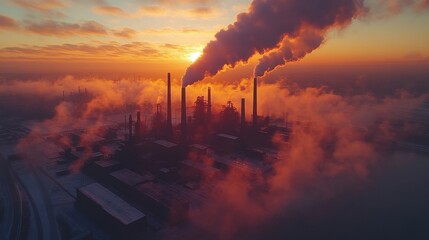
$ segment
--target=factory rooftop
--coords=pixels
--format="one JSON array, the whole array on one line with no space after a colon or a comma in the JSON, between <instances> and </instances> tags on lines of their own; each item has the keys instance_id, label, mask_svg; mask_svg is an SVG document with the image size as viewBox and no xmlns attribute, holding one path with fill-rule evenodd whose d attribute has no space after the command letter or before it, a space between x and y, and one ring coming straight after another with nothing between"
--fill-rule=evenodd
<instances>
[{"instance_id":1,"label":"factory rooftop","mask_svg":"<svg viewBox=\"0 0 429 240\"><path fill-rule=\"evenodd\" d=\"M115 194L98 183L94 183L80 188L77 190L89 198L112 216L123 224L128 225L141 219L145 218L145 214L133 207L121 198Z\"/></svg>"}]
</instances>

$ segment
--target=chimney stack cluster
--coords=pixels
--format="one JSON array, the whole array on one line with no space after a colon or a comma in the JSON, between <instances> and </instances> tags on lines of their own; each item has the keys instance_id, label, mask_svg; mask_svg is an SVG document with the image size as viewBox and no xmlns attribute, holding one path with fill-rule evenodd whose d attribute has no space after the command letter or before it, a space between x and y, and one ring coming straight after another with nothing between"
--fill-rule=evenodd
<instances>
[{"instance_id":1,"label":"chimney stack cluster","mask_svg":"<svg viewBox=\"0 0 429 240\"><path fill-rule=\"evenodd\" d=\"M167 106L166 137L170 139L173 137L172 108L172 96L171 75L169 72L167 75ZM181 91L181 135L182 141L186 142L187 138L187 114L186 91L186 87L182 86ZM253 106L252 125L254 130L257 130L258 126L257 103L258 86L257 85L257 78L254 78L253 87ZM141 125L141 121L140 112L137 112L137 118L136 122L134 126L135 128L133 132L133 122L132 115L129 115L129 134L131 140L134 134L138 138L140 137ZM246 116L245 98L241 98L241 114L240 133L242 137L245 133L246 125ZM212 120L212 100L211 87L208 87L207 96L207 109L206 118L209 124ZM160 114L161 110L161 105L157 103L157 113Z\"/></svg>"}]
</instances>

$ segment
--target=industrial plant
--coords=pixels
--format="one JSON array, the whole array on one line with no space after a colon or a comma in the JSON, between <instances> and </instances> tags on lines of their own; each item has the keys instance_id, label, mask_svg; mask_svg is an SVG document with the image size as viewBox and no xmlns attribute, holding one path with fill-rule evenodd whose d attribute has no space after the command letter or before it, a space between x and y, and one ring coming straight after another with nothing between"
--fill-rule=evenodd
<instances>
[{"instance_id":1,"label":"industrial plant","mask_svg":"<svg viewBox=\"0 0 429 240\"><path fill-rule=\"evenodd\" d=\"M256 77L253 82L253 112L250 121L246 117L246 99L242 98L239 107L233 101L226 101L218 113L214 111L212 99L214 92L208 87L206 96L197 96L192 107L187 105L186 88L181 87L180 122L173 123L172 83L170 72L167 77L167 107L157 102L156 110L151 117L143 119L140 110L126 116L126 124L107 125L92 130L80 129L47 135L43 137L46 144L50 144L49 153L38 163L42 173L46 178L67 196L67 204L56 204L56 197L52 197L54 225L53 230L41 230L43 237L54 232L63 239L76 239L123 238L155 237L176 226L191 226L189 219L191 212L204 207L212 195L212 187L232 170L251 178L271 174L271 164L276 161L276 147L271 140L274 134L280 134L286 142L290 129L285 125L272 123L268 117L263 118L257 114L257 104L258 82ZM19 173L20 169L25 168L21 160L29 157L18 154L10 154L8 158L17 178L24 178ZM80 91L80 86L77 94L71 93L67 99L63 91L62 101L84 102L89 96L88 90ZM27 209L27 215L37 215L39 210L35 202L35 206ZM30 218L22 217L21 222L32 222ZM92 224L82 224L82 218L86 219ZM26 229L22 234L30 234L31 230Z\"/></svg>"},{"instance_id":2,"label":"industrial plant","mask_svg":"<svg viewBox=\"0 0 429 240\"><path fill-rule=\"evenodd\" d=\"M241 109L237 109L231 101L226 102L219 114L212 111L212 91L209 86L206 96L198 96L193 106L188 109L185 86L181 90L181 123L176 125L172 122L171 77L168 73L167 82L167 101L166 114L162 110L162 105L158 103L153 117L150 122L142 122L141 113L137 112L128 116L125 141L101 139L90 146L92 154L84 161L83 172L98 182L77 188L76 205L87 214L96 218L117 236L132 236L142 234L143 229L159 229L159 224L165 227L181 224L187 224L190 211L203 207L206 201L210 201L210 187L232 169L243 174L270 174L270 162L266 160L272 156L271 162L275 160L275 149L270 140L275 132L280 132L287 141L288 128L271 125L257 114L257 78L254 79L253 116L251 122L246 121L245 98L241 102ZM79 155L87 151L77 146L73 146L64 152L64 159L81 159ZM114 145L114 150L107 156L98 151L102 145ZM135 207L130 206L129 201L133 203Z\"/></svg>"},{"instance_id":3,"label":"industrial plant","mask_svg":"<svg viewBox=\"0 0 429 240\"><path fill-rule=\"evenodd\" d=\"M281 119L258 114L258 78L249 83L252 99L241 98L239 102L217 97L215 89L211 87L204 88L203 92L188 102L186 86L173 91L171 75L169 73L165 82L160 80L160 90L166 83L166 104L161 100L157 100L153 111L147 111L147 106L136 104L126 114L123 109L102 111L103 118L95 119L86 116L71 128L63 125L61 117L56 122L48 120L35 131L33 125L24 123L4 125L0 128L0 147L1 193L7 201L0 201L0 216L6 224L0 225L0 231L15 239L31 239L32 235L39 239L200 239L213 233L201 228L201 222L210 222L210 211L223 210L221 202L227 204L234 199L221 199L220 191L231 191L224 183L240 188L240 181L245 181L251 189L246 190L246 197L256 202L272 188L266 183L279 175L279 165L288 163L296 131L318 126L316 122ZM76 92L60 94L58 98L62 106L70 107L70 114L84 112L81 106L85 106L93 99L91 90L81 90L79 86ZM403 141L389 142L382 147L389 150L394 148L428 153L428 147L412 142L426 142L428 138L418 139L409 138ZM409 114L407 108L401 111L411 116L409 122L427 121L427 104L413 114ZM319 143L328 159L335 158L333 151L335 141L328 137ZM251 104L251 113L247 113L246 102ZM400 126L403 122L397 120L394 126ZM216 214L228 217L228 212ZM212 101L217 98L224 102ZM245 211L251 211L246 205Z\"/></svg>"}]
</instances>

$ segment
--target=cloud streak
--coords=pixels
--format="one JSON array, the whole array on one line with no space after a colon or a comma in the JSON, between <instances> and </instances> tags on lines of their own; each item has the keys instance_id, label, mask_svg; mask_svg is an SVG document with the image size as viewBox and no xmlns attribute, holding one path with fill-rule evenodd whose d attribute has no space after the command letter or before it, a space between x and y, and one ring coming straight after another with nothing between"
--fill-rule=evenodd
<instances>
[{"instance_id":1,"label":"cloud streak","mask_svg":"<svg viewBox=\"0 0 429 240\"><path fill-rule=\"evenodd\" d=\"M119 16L121 17L129 15L126 12L120 8L112 6L104 5L103 6L99 6L95 7L93 11L98 14L105 15Z\"/></svg>"},{"instance_id":2,"label":"cloud streak","mask_svg":"<svg viewBox=\"0 0 429 240\"><path fill-rule=\"evenodd\" d=\"M81 23L74 23L58 22L51 20L47 20L39 23L27 21L26 24L25 29L30 32L42 35L70 36L77 35L108 35L108 29L103 25L95 21L85 21Z\"/></svg>"},{"instance_id":3,"label":"cloud streak","mask_svg":"<svg viewBox=\"0 0 429 240\"><path fill-rule=\"evenodd\" d=\"M66 7L66 6L62 1L58 0L11 0L11 2L20 7L26 9L30 11L36 10L38 12L44 14L42 15L60 17L66 16L62 13L63 12L57 11L57 9L61 9Z\"/></svg>"},{"instance_id":4,"label":"cloud streak","mask_svg":"<svg viewBox=\"0 0 429 240\"><path fill-rule=\"evenodd\" d=\"M123 44L115 42L107 42L109 43L87 44L66 44L56 45L38 46L16 47L9 47L1 49L0 52L3 56L8 57L9 55L33 58L44 58L53 59L57 58L62 59L68 58L77 59L103 59L128 58L160 57L161 53L153 45L143 42L135 42Z\"/></svg>"},{"instance_id":5,"label":"cloud streak","mask_svg":"<svg viewBox=\"0 0 429 240\"><path fill-rule=\"evenodd\" d=\"M135 29L128 28L124 28L120 30L113 30L113 34L118 37L126 38L130 39L136 36L137 35L137 31L133 30Z\"/></svg>"},{"instance_id":6,"label":"cloud streak","mask_svg":"<svg viewBox=\"0 0 429 240\"><path fill-rule=\"evenodd\" d=\"M13 3L19 6L24 8L36 10L40 11L53 10L51 9L62 8L66 6L59 0L39 0L41 1L33 0L11 0Z\"/></svg>"},{"instance_id":7,"label":"cloud streak","mask_svg":"<svg viewBox=\"0 0 429 240\"><path fill-rule=\"evenodd\" d=\"M92 35L95 36L108 36L110 35L118 37L131 39L135 37L138 33L137 31L131 28L126 27L121 29L110 29L105 26L104 25L92 20L88 21L84 21L80 23L74 23L62 22L51 20L47 20L40 22L28 21L18 22L11 18L6 16L0 15L0 29L6 30L17 31L22 31L33 34L63 37L86 36Z\"/></svg>"},{"instance_id":8,"label":"cloud streak","mask_svg":"<svg viewBox=\"0 0 429 240\"><path fill-rule=\"evenodd\" d=\"M14 30L19 28L19 24L12 18L8 17L9 16L0 15L0 30L7 29L11 30L12 29Z\"/></svg>"}]
</instances>

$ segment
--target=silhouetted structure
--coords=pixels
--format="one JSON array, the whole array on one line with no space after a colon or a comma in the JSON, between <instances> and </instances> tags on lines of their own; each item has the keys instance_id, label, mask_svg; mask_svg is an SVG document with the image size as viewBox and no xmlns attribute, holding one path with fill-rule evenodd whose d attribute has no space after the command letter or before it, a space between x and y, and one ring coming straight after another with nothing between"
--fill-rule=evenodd
<instances>
[{"instance_id":1,"label":"silhouetted structure","mask_svg":"<svg viewBox=\"0 0 429 240\"><path fill-rule=\"evenodd\" d=\"M243 137L245 133L246 124L245 115L246 114L245 111L245 100L243 97L241 100L241 119L240 132L240 136Z\"/></svg>"},{"instance_id":2,"label":"silhouetted structure","mask_svg":"<svg viewBox=\"0 0 429 240\"><path fill-rule=\"evenodd\" d=\"M212 108L211 91L211 87L208 87L208 94L207 111L207 122L210 123L212 119Z\"/></svg>"},{"instance_id":3,"label":"silhouetted structure","mask_svg":"<svg viewBox=\"0 0 429 240\"><path fill-rule=\"evenodd\" d=\"M137 120L135 124L135 134L136 140L140 140L142 132L141 134L141 127L142 125L141 120L141 116L140 112L137 112Z\"/></svg>"},{"instance_id":4,"label":"silhouetted structure","mask_svg":"<svg viewBox=\"0 0 429 240\"><path fill-rule=\"evenodd\" d=\"M181 110L181 133L182 141L185 143L187 139L187 126L186 103L186 88L184 87L182 87L182 91Z\"/></svg>"},{"instance_id":5,"label":"silhouetted structure","mask_svg":"<svg viewBox=\"0 0 429 240\"><path fill-rule=\"evenodd\" d=\"M128 126L129 130L128 128L129 132L129 140L131 140L133 136L133 130L132 132L133 128L133 125L132 114L129 115L129 121Z\"/></svg>"},{"instance_id":6,"label":"silhouetted structure","mask_svg":"<svg viewBox=\"0 0 429 240\"><path fill-rule=\"evenodd\" d=\"M156 103L156 112L152 119L152 129L151 131L153 136L157 138L159 138L164 137L165 129L165 116L162 112L161 105L159 102L157 105Z\"/></svg>"},{"instance_id":7,"label":"silhouetted structure","mask_svg":"<svg viewBox=\"0 0 429 240\"><path fill-rule=\"evenodd\" d=\"M194 124L198 125L202 125L205 124L206 114L206 106L207 106L204 100L204 96L198 96L194 106Z\"/></svg>"},{"instance_id":8,"label":"silhouetted structure","mask_svg":"<svg viewBox=\"0 0 429 240\"><path fill-rule=\"evenodd\" d=\"M257 106L257 79L255 76L254 81L254 85L253 102L253 120L252 124L254 129L256 130L258 127L258 123Z\"/></svg>"},{"instance_id":9,"label":"silhouetted structure","mask_svg":"<svg viewBox=\"0 0 429 240\"><path fill-rule=\"evenodd\" d=\"M227 105L224 106L222 111L220 114L220 120L221 128L224 132L229 133L236 133L238 128L239 116L237 109L236 109L231 101L227 101Z\"/></svg>"},{"instance_id":10,"label":"silhouetted structure","mask_svg":"<svg viewBox=\"0 0 429 240\"><path fill-rule=\"evenodd\" d=\"M158 138L164 135L165 129L164 116L166 115L163 115L161 107L161 104L157 104L156 106L157 108L156 112L153 117L152 120L152 132L154 136Z\"/></svg>"},{"instance_id":11,"label":"silhouetted structure","mask_svg":"<svg viewBox=\"0 0 429 240\"><path fill-rule=\"evenodd\" d=\"M172 137L172 133L173 129L172 124L172 112L171 93L171 75L172 74L168 73L167 86L167 137L170 138Z\"/></svg>"}]
</instances>

